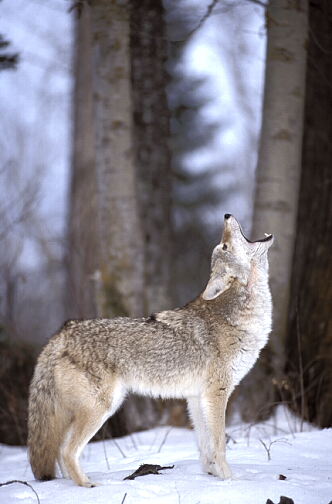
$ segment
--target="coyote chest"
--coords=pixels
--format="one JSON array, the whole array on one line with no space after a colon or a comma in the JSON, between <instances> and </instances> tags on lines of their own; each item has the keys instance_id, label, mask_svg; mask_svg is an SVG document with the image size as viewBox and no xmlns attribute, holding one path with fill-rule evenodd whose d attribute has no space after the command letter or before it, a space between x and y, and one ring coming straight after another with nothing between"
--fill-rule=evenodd
<instances>
[{"instance_id":1,"label":"coyote chest","mask_svg":"<svg viewBox=\"0 0 332 504\"><path fill-rule=\"evenodd\" d=\"M251 317L246 318L244 323L239 324L237 330L232 333L221 344L225 352L227 364L226 364L231 374L234 388L250 370L254 365L259 356L260 351L266 344L268 340L268 336L271 329L271 317L268 313L270 304L267 298L267 311L259 314L253 313Z\"/></svg>"},{"instance_id":2,"label":"coyote chest","mask_svg":"<svg viewBox=\"0 0 332 504\"><path fill-rule=\"evenodd\" d=\"M231 368L232 382L234 388L250 370L253 366L258 358L260 350L257 348L247 348L243 346L238 348L238 350L231 358L228 365Z\"/></svg>"},{"instance_id":3,"label":"coyote chest","mask_svg":"<svg viewBox=\"0 0 332 504\"><path fill-rule=\"evenodd\" d=\"M139 381L133 381L128 383L129 388L136 393L144 395L149 395L152 397L173 398L185 398L199 395L201 388L198 377L186 375L188 376L180 376L169 378L165 377L165 380L159 380L154 382L142 379Z\"/></svg>"}]
</instances>

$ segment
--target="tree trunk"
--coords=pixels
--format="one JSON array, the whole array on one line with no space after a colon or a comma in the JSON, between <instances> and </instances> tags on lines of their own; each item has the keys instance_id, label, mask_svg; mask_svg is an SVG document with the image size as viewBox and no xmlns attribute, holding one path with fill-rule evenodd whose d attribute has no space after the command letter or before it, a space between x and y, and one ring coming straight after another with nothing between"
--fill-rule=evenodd
<instances>
[{"instance_id":1,"label":"tree trunk","mask_svg":"<svg viewBox=\"0 0 332 504\"><path fill-rule=\"evenodd\" d=\"M143 232L144 252L144 313L148 314L171 307L170 278L172 249L171 222L171 183L172 175L170 167L169 136L169 113L166 94L167 75L165 63L167 59L168 47L162 0L130 0L131 11L130 24L131 74L134 117L134 147L138 188L138 202L140 210L141 228ZM155 418L176 425L183 425L187 423L186 408L182 401L168 401L167 407L162 401L153 402L154 412L150 400L139 401L141 416L146 416L146 405L149 405L151 419ZM154 425L155 421L148 421L146 427Z\"/></svg>"},{"instance_id":2,"label":"tree trunk","mask_svg":"<svg viewBox=\"0 0 332 504\"><path fill-rule=\"evenodd\" d=\"M318 0L310 3L309 19L310 23L310 33L308 51L307 87L305 109L305 129L302 155L303 162L295 252L293 266L289 331L287 345L288 361L286 371L289 379L284 392L290 391L291 404L304 419L315 422L322 427L332 426L332 318L331 314L332 300L332 175L331 171L332 161L332 124L331 120L332 112L332 3L327 0Z\"/></svg>"},{"instance_id":3,"label":"tree trunk","mask_svg":"<svg viewBox=\"0 0 332 504\"><path fill-rule=\"evenodd\" d=\"M89 314L107 317L118 316L138 317L169 307L170 221L170 179L168 143L168 116L165 89L165 71L166 41L163 29L163 10L161 1L121 2L114 0L93 0L84 4L83 13L90 21L91 40L88 49L86 39L80 40L79 54L83 67L87 55L91 49L90 67L85 81L79 79L83 69L77 69L76 134L81 136L76 145L72 196L74 200L72 205L71 234L75 234L75 215L81 226L76 241L71 240L83 258L75 263L74 278L84 277L85 285L93 286L87 303L82 306L82 316ZM120 435L139 429L149 427L168 417L164 407L148 398L130 397L122 408L105 427L111 435ZM92 100L90 117L79 110L80 104L85 111L87 106L78 99L86 92L87 101ZM91 255L91 267L85 268L85 252L94 251ZM91 228L86 232L83 219L93 216ZM93 158L89 173L85 175L85 160ZM95 127L85 126L84 120Z\"/></svg>"},{"instance_id":4,"label":"tree trunk","mask_svg":"<svg viewBox=\"0 0 332 504\"><path fill-rule=\"evenodd\" d=\"M145 250L145 297L144 312L149 313L170 307L170 257L171 253L170 218L170 203L171 183L170 154L168 146L169 132L169 114L166 93L167 76L165 67L168 49L162 0L131 0L131 48L133 104L134 108L134 141L138 183L138 192Z\"/></svg>"},{"instance_id":5,"label":"tree trunk","mask_svg":"<svg viewBox=\"0 0 332 504\"><path fill-rule=\"evenodd\" d=\"M253 388L249 396L247 389L249 416L256 413L264 415L263 410L275 400L275 394L272 383L272 377L278 380L284 365L284 346L286 336L290 278L295 233L301 161L301 155L305 83L307 24L307 0L270 0L266 15L268 35L263 116L258 164L256 178L256 191L253 221L253 234L260 237L264 232L275 234L276 241L270 252L270 282L274 305L273 330L268 347L263 352L260 360L246 382L246 387ZM260 394L256 394L258 382Z\"/></svg>"},{"instance_id":6,"label":"tree trunk","mask_svg":"<svg viewBox=\"0 0 332 504\"><path fill-rule=\"evenodd\" d=\"M130 20L129 2L125 1L120 3L115 0L93 0L91 4L93 33L93 75L94 79L95 135L96 160L98 177L99 225L98 233L101 239L99 245L101 257L100 268L101 277L100 308L101 314L109 316L124 315L138 317L144 314L144 255L143 232L140 220L135 167L133 132L133 105L131 89Z\"/></svg>"},{"instance_id":7,"label":"tree trunk","mask_svg":"<svg viewBox=\"0 0 332 504\"><path fill-rule=\"evenodd\" d=\"M94 277L98 267L99 238L97 234L97 185L95 155L94 124L94 109L92 87L92 45L90 10L90 6L86 4L76 22L75 86L74 95L74 120L73 153L69 201L68 250L67 258L68 276L66 299L66 316L72 318L93 317L97 315L96 293Z\"/></svg>"}]
</instances>

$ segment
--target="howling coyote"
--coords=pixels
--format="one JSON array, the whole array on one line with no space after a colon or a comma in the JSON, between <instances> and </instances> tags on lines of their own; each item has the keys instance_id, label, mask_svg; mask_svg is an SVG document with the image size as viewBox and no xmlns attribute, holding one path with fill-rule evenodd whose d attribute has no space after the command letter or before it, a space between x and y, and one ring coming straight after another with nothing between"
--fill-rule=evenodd
<instances>
[{"instance_id":1,"label":"howling coyote","mask_svg":"<svg viewBox=\"0 0 332 504\"><path fill-rule=\"evenodd\" d=\"M67 322L59 332L51 338L39 357L30 388L28 444L32 469L36 478L42 480L54 478L57 460L64 475L71 478L79 485L86 487L94 486L80 468L79 458L83 448L104 423L119 407L128 391L167 398L187 398L189 411L197 434L203 469L219 477L230 478L231 472L225 457L225 412L228 399L234 388L253 366L270 333L272 305L268 281L268 267L267 252L273 241L272 234L254 243L245 237L237 220L231 214L225 214L222 241L213 249L210 278L203 293L184 307L157 313L147 318L133 319L122 317L111 319L97 319Z\"/></svg>"}]
</instances>

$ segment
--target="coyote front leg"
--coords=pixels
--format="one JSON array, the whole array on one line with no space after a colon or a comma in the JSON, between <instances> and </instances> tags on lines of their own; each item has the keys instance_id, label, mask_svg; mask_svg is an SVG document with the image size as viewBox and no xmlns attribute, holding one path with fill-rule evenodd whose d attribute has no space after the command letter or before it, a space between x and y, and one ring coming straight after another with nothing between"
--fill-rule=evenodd
<instances>
[{"instance_id":1,"label":"coyote front leg","mask_svg":"<svg viewBox=\"0 0 332 504\"><path fill-rule=\"evenodd\" d=\"M201 401L201 397L191 397L187 399L187 400L190 417L196 434L200 455L203 470L207 472L211 472L210 464L212 459L211 444L211 439L209 435L208 428L207 424L202 411Z\"/></svg>"},{"instance_id":2,"label":"coyote front leg","mask_svg":"<svg viewBox=\"0 0 332 504\"><path fill-rule=\"evenodd\" d=\"M229 392L226 388L219 386L215 386L207 390L202 397L202 411L205 418L210 438L211 454L208 454L210 458L209 465L210 472L219 477L227 479L231 478L232 474L229 466L226 460L225 418L226 409Z\"/></svg>"}]
</instances>

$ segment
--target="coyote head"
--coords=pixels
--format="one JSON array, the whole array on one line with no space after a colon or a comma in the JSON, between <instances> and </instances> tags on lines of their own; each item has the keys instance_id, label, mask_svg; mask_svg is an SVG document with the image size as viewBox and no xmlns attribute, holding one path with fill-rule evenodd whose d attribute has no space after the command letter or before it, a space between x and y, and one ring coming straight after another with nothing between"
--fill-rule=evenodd
<instances>
[{"instance_id":1,"label":"coyote head","mask_svg":"<svg viewBox=\"0 0 332 504\"><path fill-rule=\"evenodd\" d=\"M268 266L267 259L267 251L273 242L273 235L268 235L260 240L253 242L245 237L238 221L230 214L225 214L224 219L224 229L221 241L213 250L211 262L211 272L209 281L202 295L204 300L210 300L214 299L231 287L234 281L236 281L243 285L248 285L250 276L254 265L265 270L267 275Z\"/></svg>"}]
</instances>

